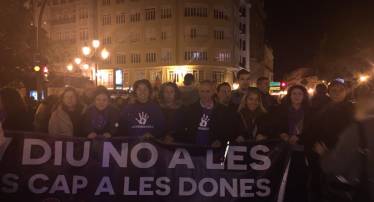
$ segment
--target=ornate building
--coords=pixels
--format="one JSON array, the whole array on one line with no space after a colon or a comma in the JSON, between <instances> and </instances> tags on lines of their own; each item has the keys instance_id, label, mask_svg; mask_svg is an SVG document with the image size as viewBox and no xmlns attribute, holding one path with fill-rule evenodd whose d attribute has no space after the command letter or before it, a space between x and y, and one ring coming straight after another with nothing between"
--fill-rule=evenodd
<instances>
[{"instance_id":1,"label":"ornate building","mask_svg":"<svg viewBox=\"0 0 374 202\"><path fill-rule=\"evenodd\" d=\"M43 18L43 26L53 43L61 45L56 47L64 57L54 61L55 71L66 71L66 65L76 57L84 58L81 53L82 47L90 44L93 39L99 39L101 43L110 53L110 57L104 62L98 63L98 69L97 73L98 85L103 85L109 88L114 88L119 85L123 87L128 87L136 80L145 78L150 80L173 81L182 85L184 74L193 73L198 80L211 79L218 83L226 81L230 83L234 81L234 73L241 68L251 70L251 52L254 48L250 39L251 29L255 29L251 24L251 3L247 0L49 0ZM89 68L82 69L83 74L95 78L91 63ZM41 9L37 5L36 9Z\"/></svg>"}]
</instances>

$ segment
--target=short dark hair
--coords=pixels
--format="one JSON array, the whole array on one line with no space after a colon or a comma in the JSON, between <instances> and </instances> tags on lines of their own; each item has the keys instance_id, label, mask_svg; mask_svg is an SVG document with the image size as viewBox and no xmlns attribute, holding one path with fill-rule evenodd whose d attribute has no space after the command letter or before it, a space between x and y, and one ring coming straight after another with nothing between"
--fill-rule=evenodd
<instances>
[{"instance_id":1,"label":"short dark hair","mask_svg":"<svg viewBox=\"0 0 374 202\"><path fill-rule=\"evenodd\" d=\"M221 83L217 86L217 92L219 92L222 87L226 86L230 88L231 90L231 85L229 83L225 82Z\"/></svg>"},{"instance_id":2,"label":"short dark hair","mask_svg":"<svg viewBox=\"0 0 374 202\"><path fill-rule=\"evenodd\" d=\"M99 95L103 94L107 96L109 98L110 98L110 94L106 87L102 86L97 86L99 87L96 87L94 94L94 98L95 98Z\"/></svg>"},{"instance_id":3,"label":"short dark hair","mask_svg":"<svg viewBox=\"0 0 374 202\"><path fill-rule=\"evenodd\" d=\"M193 84L193 83L195 80L195 78L193 74L189 73L185 75L184 78L184 82L183 80L184 85L189 85Z\"/></svg>"},{"instance_id":4,"label":"short dark hair","mask_svg":"<svg viewBox=\"0 0 374 202\"><path fill-rule=\"evenodd\" d=\"M169 82L162 84L160 88L159 95L160 102L165 102L164 96L164 92L166 87L172 87L174 89L175 93L175 101L177 101L181 99L181 93L178 87L175 83Z\"/></svg>"},{"instance_id":5,"label":"short dark hair","mask_svg":"<svg viewBox=\"0 0 374 202\"><path fill-rule=\"evenodd\" d=\"M257 80L257 84L263 81L268 80L270 79L267 77L261 76L263 77L259 77Z\"/></svg>"},{"instance_id":6,"label":"short dark hair","mask_svg":"<svg viewBox=\"0 0 374 202\"><path fill-rule=\"evenodd\" d=\"M316 89L316 93L319 94L326 94L327 92L327 88L325 84L321 83L319 84L317 84Z\"/></svg>"},{"instance_id":7,"label":"short dark hair","mask_svg":"<svg viewBox=\"0 0 374 202\"><path fill-rule=\"evenodd\" d=\"M245 75L250 74L250 72L244 69L242 69L238 71L237 74L237 79L239 79L241 75Z\"/></svg>"},{"instance_id":8,"label":"short dark hair","mask_svg":"<svg viewBox=\"0 0 374 202\"><path fill-rule=\"evenodd\" d=\"M151 95L153 91L153 90L152 86L149 80L145 79L142 79L140 80L135 81L134 85L133 83L133 90L135 96L136 94L136 92L137 88L141 85L145 85L149 90Z\"/></svg>"},{"instance_id":9,"label":"short dark hair","mask_svg":"<svg viewBox=\"0 0 374 202\"><path fill-rule=\"evenodd\" d=\"M331 81L328 87L329 91L332 87L341 86L345 88L347 87L344 81L345 80L338 79L334 79L336 80Z\"/></svg>"}]
</instances>

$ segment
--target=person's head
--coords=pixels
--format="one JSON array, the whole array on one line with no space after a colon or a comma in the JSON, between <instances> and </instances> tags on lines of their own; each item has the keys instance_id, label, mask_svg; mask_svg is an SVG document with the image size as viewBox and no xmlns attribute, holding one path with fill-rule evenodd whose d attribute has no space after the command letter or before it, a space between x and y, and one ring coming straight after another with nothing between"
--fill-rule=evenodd
<instances>
[{"instance_id":1,"label":"person's head","mask_svg":"<svg viewBox=\"0 0 374 202\"><path fill-rule=\"evenodd\" d=\"M247 109L251 111L255 111L259 109L260 111L265 112L266 112L265 108L263 106L261 98L261 94L258 88L249 88L247 93L242 99L239 108L238 107L239 112L244 109Z\"/></svg>"},{"instance_id":2,"label":"person's head","mask_svg":"<svg viewBox=\"0 0 374 202\"><path fill-rule=\"evenodd\" d=\"M151 84L148 80L144 79L143 79L135 82L133 86L134 94L137 101L141 103L145 103L149 102L152 94L152 88Z\"/></svg>"},{"instance_id":3,"label":"person's head","mask_svg":"<svg viewBox=\"0 0 374 202\"><path fill-rule=\"evenodd\" d=\"M325 84L321 83L319 84L317 84L316 89L316 94L319 95L326 95L327 91L327 88Z\"/></svg>"},{"instance_id":4,"label":"person's head","mask_svg":"<svg viewBox=\"0 0 374 202\"><path fill-rule=\"evenodd\" d=\"M304 108L305 108L309 106L309 96L307 91L305 87L300 85L293 85L295 86L291 86L288 90L288 92L285 98L284 99L284 104L288 105L289 106L300 106Z\"/></svg>"},{"instance_id":5,"label":"person's head","mask_svg":"<svg viewBox=\"0 0 374 202\"><path fill-rule=\"evenodd\" d=\"M268 94L269 92L270 87L269 78L265 77L261 77L257 79L257 88L262 92Z\"/></svg>"},{"instance_id":6,"label":"person's head","mask_svg":"<svg viewBox=\"0 0 374 202\"><path fill-rule=\"evenodd\" d=\"M25 103L21 96L17 90L13 88L4 88L0 90L0 111L2 111L6 113L8 115L21 115L18 113L27 111Z\"/></svg>"},{"instance_id":7,"label":"person's head","mask_svg":"<svg viewBox=\"0 0 374 202\"><path fill-rule=\"evenodd\" d=\"M168 104L175 103L181 98L181 94L178 87L175 83L169 82L162 84L160 90L159 95L160 103L164 103L165 104L170 103Z\"/></svg>"},{"instance_id":8,"label":"person's head","mask_svg":"<svg viewBox=\"0 0 374 202\"><path fill-rule=\"evenodd\" d=\"M108 90L104 87L102 86L98 86L95 91L94 96L94 103L96 108L100 111L104 110L109 106L110 102L110 94Z\"/></svg>"},{"instance_id":9,"label":"person's head","mask_svg":"<svg viewBox=\"0 0 374 202\"><path fill-rule=\"evenodd\" d=\"M78 103L79 95L75 88L70 87L66 87L62 93L60 97L60 103L68 109L70 110L74 110Z\"/></svg>"},{"instance_id":10,"label":"person's head","mask_svg":"<svg viewBox=\"0 0 374 202\"><path fill-rule=\"evenodd\" d=\"M344 82L339 80L333 80L329 85L328 89L328 93L332 101L332 102L337 103L342 102L346 99L347 95L347 90Z\"/></svg>"},{"instance_id":11,"label":"person's head","mask_svg":"<svg viewBox=\"0 0 374 202\"><path fill-rule=\"evenodd\" d=\"M184 80L183 82L185 86L188 86L193 85L193 84L195 81L194 75L190 73L189 73L184 76Z\"/></svg>"},{"instance_id":12,"label":"person's head","mask_svg":"<svg viewBox=\"0 0 374 202\"><path fill-rule=\"evenodd\" d=\"M223 104L228 104L230 102L231 98L231 87L229 83L225 82L220 84L217 86L217 97L219 102Z\"/></svg>"},{"instance_id":13,"label":"person's head","mask_svg":"<svg viewBox=\"0 0 374 202\"><path fill-rule=\"evenodd\" d=\"M198 87L199 92L199 96L201 101L205 102L209 102L212 101L214 93L215 93L214 84L212 81L208 80L203 80L205 81L200 82L199 89Z\"/></svg>"},{"instance_id":14,"label":"person's head","mask_svg":"<svg viewBox=\"0 0 374 202\"><path fill-rule=\"evenodd\" d=\"M239 89L244 90L248 89L250 86L250 74L247 70L243 69L242 68L239 72L238 70L237 77L238 82L239 86Z\"/></svg>"}]
</instances>

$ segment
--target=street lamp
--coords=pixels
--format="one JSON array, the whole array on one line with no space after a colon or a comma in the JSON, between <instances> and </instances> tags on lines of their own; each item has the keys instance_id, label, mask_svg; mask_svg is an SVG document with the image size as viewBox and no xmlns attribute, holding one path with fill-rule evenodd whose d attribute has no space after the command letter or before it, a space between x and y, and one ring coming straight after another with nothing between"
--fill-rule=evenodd
<instances>
[{"instance_id":1,"label":"street lamp","mask_svg":"<svg viewBox=\"0 0 374 202\"><path fill-rule=\"evenodd\" d=\"M74 62L76 63L74 64L80 65L82 61L80 58L75 58Z\"/></svg>"},{"instance_id":2,"label":"street lamp","mask_svg":"<svg viewBox=\"0 0 374 202\"><path fill-rule=\"evenodd\" d=\"M101 55L102 59L106 60L109 56L110 54L105 48L101 51Z\"/></svg>"},{"instance_id":3,"label":"street lamp","mask_svg":"<svg viewBox=\"0 0 374 202\"><path fill-rule=\"evenodd\" d=\"M95 49L99 48L100 44L100 41L98 40L94 40L92 41L92 45Z\"/></svg>"},{"instance_id":4,"label":"street lamp","mask_svg":"<svg viewBox=\"0 0 374 202\"><path fill-rule=\"evenodd\" d=\"M91 48L87 46L83 46L85 47L82 47L82 52L84 56L89 56L91 52Z\"/></svg>"},{"instance_id":5,"label":"street lamp","mask_svg":"<svg viewBox=\"0 0 374 202\"><path fill-rule=\"evenodd\" d=\"M88 70L89 69L89 65L87 64L83 64L82 68L83 66L83 69Z\"/></svg>"},{"instance_id":6,"label":"street lamp","mask_svg":"<svg viewBox=\"0 0 374 202\"><path fill-rule=\"evenodd\" d=\"M69 72L73 71L73 65L72 64L68 64L66 67L68 71L71 71Z\"/></svg>"},{"instance_id":7,"label":"street lamp","mask_svg":"<svg viewBox=\"0 0 374 202\"><path fill-rule=\"evenodd\" d=\"M365 75L361 75L359 78L359 82L363 83L368 81L369 77L370 76Z\"/></svg>"}]
</instances>

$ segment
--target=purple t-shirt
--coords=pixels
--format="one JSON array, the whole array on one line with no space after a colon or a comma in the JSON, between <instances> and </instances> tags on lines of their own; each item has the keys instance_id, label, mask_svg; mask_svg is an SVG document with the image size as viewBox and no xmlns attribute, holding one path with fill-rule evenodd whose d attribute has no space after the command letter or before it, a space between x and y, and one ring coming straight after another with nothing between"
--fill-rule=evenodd
<instances>
[{"instance_id":1,"label":"purple t-shirt","mask_svg":"<svg viewBox=\"0 0 374 202\"><path fill-rule=\"evenodd\" d=\"M196 144L199 145L205 146L209 145L210 141L209 142L210 123L212 116L213 109L202 108L202 112L201 114L200 121L199 121L196 133Z\"/></svg>"}]
</instances>

